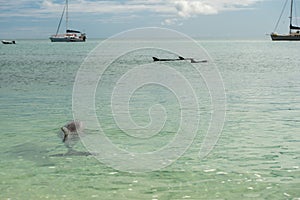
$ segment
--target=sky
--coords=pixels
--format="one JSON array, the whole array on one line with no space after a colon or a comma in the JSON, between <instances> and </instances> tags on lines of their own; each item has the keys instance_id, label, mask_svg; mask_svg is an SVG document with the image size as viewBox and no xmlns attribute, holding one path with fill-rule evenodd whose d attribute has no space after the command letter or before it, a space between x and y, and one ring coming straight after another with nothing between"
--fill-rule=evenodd
<instances>
[{"instance_id":1,"label":"sky","mask_svg":"<svg viewBox=\"0 0 300 200\"><path fill-rule=\"evenodd\" d=\"M80 30L87 33L88 38L106 38L130 29L146 27L160 27L174 29L195 38L263 38L273 31L284 4L286 0L69 0L69 28ZM59 20L65 4L65 0L0 0L0 39L47 39L50 35L55 34ZM288 33L288 9L286 9L278 28L277 32ZM64 31L65 25L63 24L60 32Z\"/></svg>"}]
</instances>

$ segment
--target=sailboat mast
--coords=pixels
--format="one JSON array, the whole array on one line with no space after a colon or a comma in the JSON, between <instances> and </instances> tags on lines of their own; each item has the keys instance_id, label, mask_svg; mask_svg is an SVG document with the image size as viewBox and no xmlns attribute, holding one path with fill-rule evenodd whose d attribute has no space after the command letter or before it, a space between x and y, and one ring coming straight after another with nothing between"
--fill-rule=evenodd
<instances>
[{"instance_id":1,"label":"sailboat mast","mask_svg":"<svg viewBox=\"0 0 300 200\"><path fill-rule=\"evenodd\" d=\"M59 30L61 25L61 23L63 19L66 7L64 7L60 20L58 25L57 30L55 35L58 35Z\"/></svg>"},{"instance_id":2,"label":"sailboat mast","mask_svg":"<svg viewBox=\"0 0 300 200\"><path fill-rule=\"evenodd\" d=\"M66 0L66 32L68 29L68 18L69 20L68 11L68 0Z\"/></svg>"},{"instance_id":3,"label":"sailboat mast","mask_svg":"<svg viewBox=\"0 0 300 200\"><path fill-rule=\"evenodd\" d=\"M291 35L292 32L292 28L291 30L292 25L292 21L293 11L293 0L291 0L291 4L290 13L290 28L289 32Z\"/></svg>"}]
</instances>

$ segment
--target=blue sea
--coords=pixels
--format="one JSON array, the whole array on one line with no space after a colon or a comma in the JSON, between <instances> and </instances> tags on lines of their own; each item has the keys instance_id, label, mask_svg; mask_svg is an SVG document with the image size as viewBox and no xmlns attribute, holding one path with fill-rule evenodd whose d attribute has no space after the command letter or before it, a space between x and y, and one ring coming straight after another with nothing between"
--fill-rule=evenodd
<instances>
[{"instance_id":1,"label":"blue sea","mask_svg":"<svg viewBox=\"0 0 300 200\"><path fill-rule=\"evenodd\" d=\"M176 137L176 131L181 125L188 124L190 120L179 122L177 120L185 110L178 109L179 101L188 99L188 95L176 100L176 90L168 90L167 84L175 86L179 92L186 91L178 81L183 75L193 83L200 119L198 128L187 147L178 157L161 167L143 172L123 169L133 161L120 162L121 167L113 164L109 164L104 160L115 157L114 153L105 152L102 161L92 155L78 154L66 154L67 149L59 136L60 128L73 119L74 111L74 85L77 79L78 71L88 64L93 50L105 40L91 39L84 43L52 43L47 40L18 40L16 45L0 45L0 170L0 199L108 199L144 199L154 200L195 199L215 200L232 199L279 199L300 200L300 42L273 42L268 38L260 40L195 40L208 54L194 58L198 60L208 59L208 62L191 64L189 60L164 63L170 73L164 76L158 75L156 80L164 81L166 87L157 87L157 85L145 84L137 88L128 101L123 99L130 106L131 121L145 128L150 121L156 123L166 120L159 134L140 132L131 135L119 127L124 122L115 123L115 115L126 115L120 109L124 102L120 100L116 102L116 112L112 114L110 98L117 83L122 84L131 77L122 75L139 69L130 66L144 66L153 65L152 55L163 58L177 58L174 54L158 49L138 49L118 57L104 70L95 93L95 112L108 139L119 148L131 152L145 153L158 151L163 148ZM195 76L195 70L214 66L222 79L209 81L222 81L226 98L224 110L226 114L223 124L222 119L214 125L223 125L222 130L209 154L204 158L198 157L213 113L209 83L202 77ZM79 152L87 152L88 148L79 141L74 148ZM111 49L98 52L107 57L119 47L112 45ZM96 135L97 130L87 125L85 135ZM134 81L142 81L147 79L149 72ZM161 106L167 118L159 119ZM142 40L131 40L133 46ZM136 163L137 167L143 167L145 163ZM127 97L126 91L119 98ZM163 42L152 40L152 44ZM177 76L173 69L181 73ZM139 138L141 133L147 135ZM184 44L177 48L185 48ZM122 86L119 91L124 91ZM187 114L195 112L191 110Z\"/></svg>"}]
</instances>

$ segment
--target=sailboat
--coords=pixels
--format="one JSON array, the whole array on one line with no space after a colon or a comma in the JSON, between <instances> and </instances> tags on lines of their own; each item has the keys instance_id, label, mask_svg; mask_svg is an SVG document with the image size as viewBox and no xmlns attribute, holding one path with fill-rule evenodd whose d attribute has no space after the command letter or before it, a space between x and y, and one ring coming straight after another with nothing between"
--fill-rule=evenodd
<instances>
[{"instance_id":1,"label":"sailboat","mask_svg":"<svg viewBox=\"0 0 300 200\"><path fill-rule=\"evenodd\" d=\"M293 14L294 0L291 0L290 9L290 14L289 19L290 17L289 29L289 33L287 34L279 34L275 32L271 33L271 39L274 41L300 41L300 27L298 26L293 25ZM278 25L283 12L282 12L280 17L276 25L275 31ZM287 1L286 2L284 8L285 8Z\"/></svg>"},{"instance_id":2,"label":"sailboat","mask_svg":"<svg viewBox=\"0 0 300 200\"><path fill-rule=\"evenodd\" d=\"M68 0L66 0L66 2L60 19L56 33L56 34L51 36L50 38L51 42L85 42L86 40L86 34L76 30L70 30L68 27L68 19L69 21L68 12ZM62 34L58 34L61 24L64 15L66 15L66 33Z\"/></svg>"}]
</instances>

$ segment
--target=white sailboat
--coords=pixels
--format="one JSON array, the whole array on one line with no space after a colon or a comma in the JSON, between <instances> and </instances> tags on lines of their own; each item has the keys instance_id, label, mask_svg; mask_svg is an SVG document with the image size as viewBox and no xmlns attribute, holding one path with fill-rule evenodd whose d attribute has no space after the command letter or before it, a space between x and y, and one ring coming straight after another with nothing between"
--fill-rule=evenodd
<instances>
[{"instance_id":1,"label":"white sailboat","mask_svg":"<svg viewBox=\"0 0 300 200\"><path fill-rule=\"evenodd\" d=\"M68 12L68 0L66 0L66 3L63 10L60 20L57 30L56 34L51 36L50 38L51 42L85 42L86 40L86 34L76 30L70 30L68 27L68 19L69 21ZM60 34L58 34L62 20L64 16L65 13L66 17L66 33Z\"/></svg>"},{"instance_id":2,"label":"white sailboat","mask_svg":"<svg viewBox=\"0 0 300 200\"><path fill-rule=\"evenodd\" d=\"M293 20L294 0L291 0L290 9L290 14L289 33L287 34L279 34L275 32L271 33L271 39L274 41L300 41L300 27L298 26L293 25ZM280 17L276 25L275 31L277 27L281 18L283 12L282 12ZM283 9L286 7L287 0L286 2Z\"/></svg>"}]
</instances>

